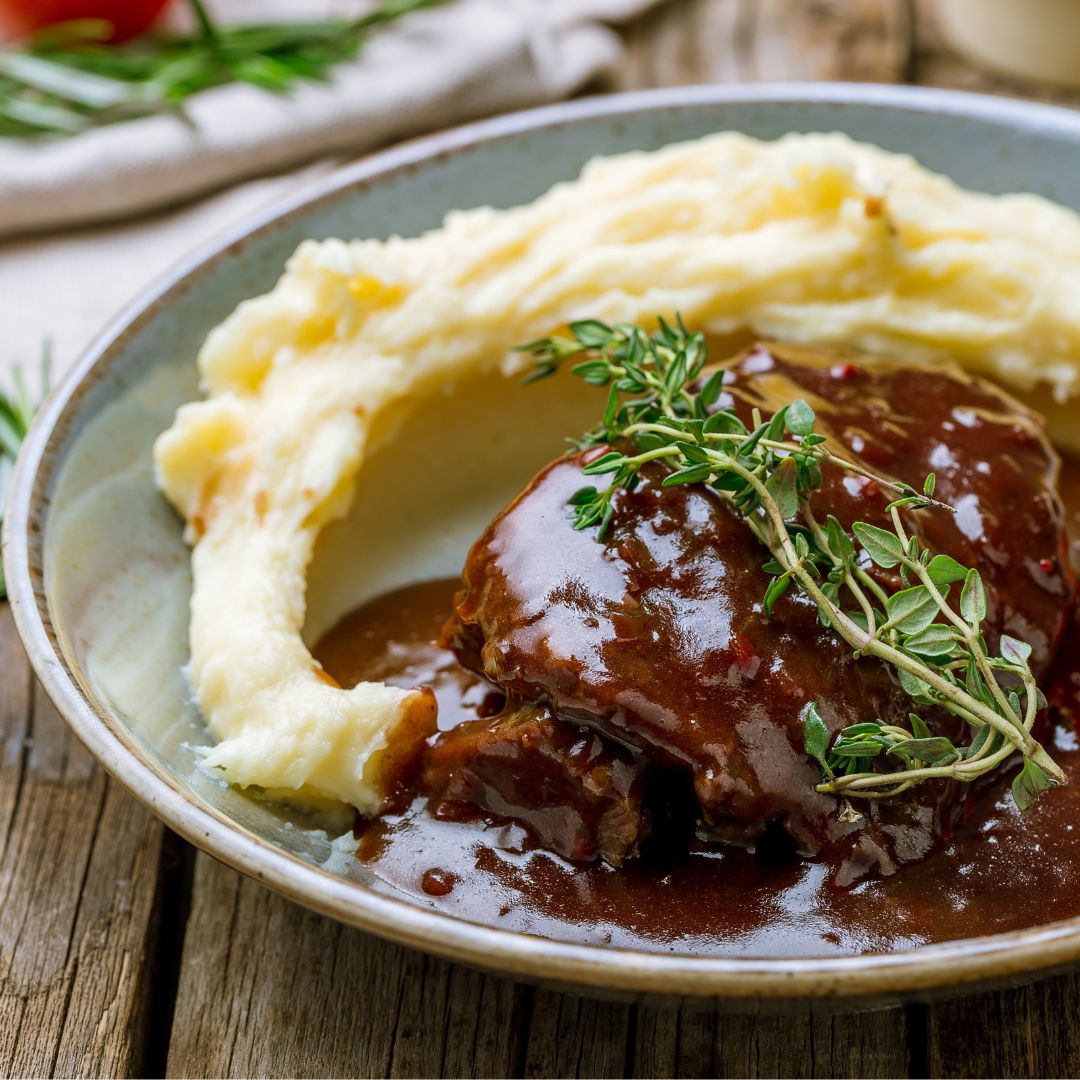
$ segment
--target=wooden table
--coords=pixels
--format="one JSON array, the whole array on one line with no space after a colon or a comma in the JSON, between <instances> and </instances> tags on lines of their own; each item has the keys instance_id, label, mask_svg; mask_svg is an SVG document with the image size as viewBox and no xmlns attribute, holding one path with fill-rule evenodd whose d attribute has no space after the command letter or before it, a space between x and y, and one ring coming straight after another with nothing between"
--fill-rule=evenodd
<instances>
[{"instance_id":1,"label":"wooden table","mask_svg":"<svg viewBox=\"0 0 1080 1080\"><path fill-rule=\"evenodd\" d=\"M601 1002L490 977L379 941L295 906L186 845L107 779L76 742L31 676L6 607L0 604L0 1072L4 1075L612 1076L711 1075L1076 1075L1080 1070L1080 976L1060 976L1026 988L846 1016L815 1013L808 1006L791 1015L736 1015L707 1006L662 1008ZM940 45L930 11L896 0L677 0L628 30L629 57L607 90L684 83L785 79L917 81L1052 98L1053 94L1007 85L972 70Z\"/></svg>"}]
</instances>

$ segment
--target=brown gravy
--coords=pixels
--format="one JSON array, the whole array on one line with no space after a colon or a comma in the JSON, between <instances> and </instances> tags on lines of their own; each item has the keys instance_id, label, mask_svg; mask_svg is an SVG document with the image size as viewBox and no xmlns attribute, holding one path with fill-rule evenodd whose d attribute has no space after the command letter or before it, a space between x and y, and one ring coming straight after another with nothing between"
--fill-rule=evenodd
<instances>
[{"instance_id":1,"label":"brown gravy","mask_svg":"<svg viewBox=\"0 0 1080 1080\"><path fill-rule=\"evenodd\" d=\"M1007 776L995 792L984 795L984 814L960 828L945 849L889 878L868 880L845 892L828 886L824 864L795 860L771 863L737 848L687 854L668 865L631 863L616 871L602 863L575 865L533 845L522 827L436 820L419 798L403 812L369 823L361 837L357 855L379 876L428 905L471 921L560 940L668 952L765 957L891 951L928 943L1002 932L1080 915L1080 744L1070 726L1061 726L1055 735L1055 757L1073 782L1021 816L1007 797ZM459 667L451 654L432 644L451 606L457 579L422 583L387 594L346 617L314 649L327 671L346 687L364 678L433 688L439 702L440 728L499 706L484 699L491 691ZM1063 694L1080 699L1080 630L1068 636L1054 681ZM1080 530L1080 467L1070 466L1061 480L1074 537Z\"/></svg>"}]
</instances>

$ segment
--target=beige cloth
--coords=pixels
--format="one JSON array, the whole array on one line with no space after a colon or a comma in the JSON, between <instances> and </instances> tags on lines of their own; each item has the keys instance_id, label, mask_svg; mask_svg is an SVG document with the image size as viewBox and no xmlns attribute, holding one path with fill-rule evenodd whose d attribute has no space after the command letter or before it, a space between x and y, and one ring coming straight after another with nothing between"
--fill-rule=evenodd
<instances>
[{"instance_id":1,"label":"beige cloth","mask_svg":"<svg viewBox=\"0 0 1080 1080\"><path fill-rule=\"evenodd\" d=\"M195 97L188 108L194 128L168 115L147 118L48 143L0 142L0 234L10 238L0 245L0 380L10 362L34 362L46 338L51 338L58 367L65 367L113 313L153 278L209 237L332 168L337 160L394 140L480 116L557 100L611 69L621 56L621 40L608 25L638 14L657 0L455 0L442 6L412 14L373 35L357 60L337 68L331 85L303 84L285 99L247 86L226 86ZM232 18L265 20L281 14L280 3L295 17L297 0L247 0L216 0L215 10ZM180 210L161 213L162 208L251 176L259 176L320 158L322 163L295 173L244 184ZM352 0L308 0L304 15L365 10ZM86 223L121 218L122 225L88 227Z\"/></svg>"}]
</instances>

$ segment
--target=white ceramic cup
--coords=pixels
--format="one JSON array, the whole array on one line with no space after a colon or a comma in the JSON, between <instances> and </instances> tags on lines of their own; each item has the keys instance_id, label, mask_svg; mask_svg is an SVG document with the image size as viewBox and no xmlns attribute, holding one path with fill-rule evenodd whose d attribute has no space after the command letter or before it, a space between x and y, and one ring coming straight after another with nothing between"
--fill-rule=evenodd
<instances>
[{"instance_id":1,"label":"white ceramic cup","mask_svg":"<svg viewBox=\"0 0 1080 1080\"><path fill-rule=\"evenodd\" d=\"M937 11L941 29L951 45L971 60L1005 74L1038 81L1080 87L1080 0L938 0Z\"/></svg>"}]
</instances>

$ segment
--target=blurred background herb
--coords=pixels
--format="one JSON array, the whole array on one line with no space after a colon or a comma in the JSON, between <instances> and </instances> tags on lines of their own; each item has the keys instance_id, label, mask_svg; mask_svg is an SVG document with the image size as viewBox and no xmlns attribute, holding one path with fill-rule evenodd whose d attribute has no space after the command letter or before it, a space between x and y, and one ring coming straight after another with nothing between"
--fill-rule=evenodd
<instances>
[{"instance_id":1,"label":"blurred background herb","mask_svg":"<svg viewBox=\"0 0 1080 1080\"><path fill-rule=\"evenodd\" d=\"M31 391L20 367L16 365L12 366L13 391L9 394L0 387L0 525L2 525L5 507L15 459L39 404L49 390L51 378L51 346L47 341L42 350L37 391ZM6 583L1 562L0 565L0 602L6 598Z\"/></svg>"},{"instance_id":2,"label":"blurred background herb","mask_svg":"<svg viewBox=\"0 0 1080 1080\"><path fill-rule=\"evenodd\" d=\"M186 0L197 28L191 33L152 32L118 44L115 39L140 24L130 23L130 7L121 5L129 20L122 24L104 19L82 19L58 23L37 32L21 47L0 49L0 136L15 137L74 134L93 126L169 110L182 111L183 103L193 94L229 82L243 82L277 93L285 93L299 80L326 81L335 65L356 56L369 32L418 9L435 6L442 0L385 0L362 18L218 26L202 0ZM164 4L158 0L142 4L151 21Z\"/></svg>"}]
</instances>

